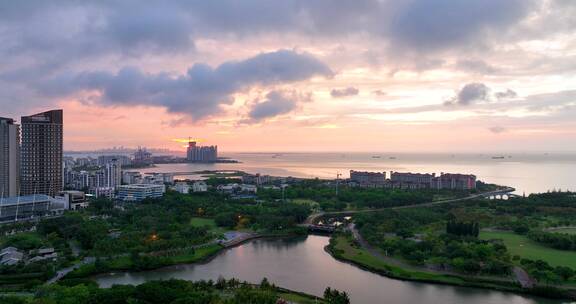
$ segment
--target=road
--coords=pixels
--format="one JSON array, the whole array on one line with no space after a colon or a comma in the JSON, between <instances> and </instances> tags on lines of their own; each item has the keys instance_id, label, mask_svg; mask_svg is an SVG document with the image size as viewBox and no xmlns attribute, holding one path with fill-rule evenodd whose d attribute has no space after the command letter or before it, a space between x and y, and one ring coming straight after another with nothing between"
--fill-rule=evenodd
<instances>
[{"instance_id":1,"label":"road","mask_svg":"<svg viewBox=\"0 0 576 304\"><path fill-rule=\"evenodd\" d=\"M515 188L508 187L503 189L487 192L471 195L462 198L443 200L433 202L418 204L414 204L401 206L389 207L374 209L355 210L328 212L321 212L313 214L308 217L303 224L304 226L310 225L316 223L318 219L325 216L344 215L350 215L360 213L364 213L375 212L392 209L393 210L413 208L420 207L427 207L456 202L469 200L493 195L505 193L509 193L515 191Z\"/></svg>"}]
</instances>

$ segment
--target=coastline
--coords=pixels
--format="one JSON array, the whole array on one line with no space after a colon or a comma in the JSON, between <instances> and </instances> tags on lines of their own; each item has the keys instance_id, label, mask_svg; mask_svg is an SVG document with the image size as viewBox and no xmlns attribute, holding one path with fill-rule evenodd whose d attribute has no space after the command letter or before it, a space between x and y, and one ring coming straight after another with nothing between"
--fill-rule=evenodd
<instances>
[{"instance_id":1,"label":"coastline","mask_svg":"<svg viewBox=\"0 0 576 304\"><path fill-rule=\"evenodd\" d=\"M576 292L570 290L562 289L550 286L540 286L530 289L521 288L518 284L511 283L507 285L500 281L444 274L438 274L438 275L421 272L407 270L397 266L391 265L381 260L382 268L376 267L345 256L339 252L334 243L334 237L331 237L329 245L325 246L324 250L336 260L352 265L361 269L367 271L393 279L433 284L486 289L491 290L536 296L549 299L576 300Z\"/></svg>"}]
</instances>

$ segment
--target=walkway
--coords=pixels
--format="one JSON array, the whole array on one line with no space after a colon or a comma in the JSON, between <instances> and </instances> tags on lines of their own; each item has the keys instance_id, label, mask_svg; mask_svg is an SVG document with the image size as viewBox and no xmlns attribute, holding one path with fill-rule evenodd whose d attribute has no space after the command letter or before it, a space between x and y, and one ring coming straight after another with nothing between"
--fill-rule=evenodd
<instances>
[{"instance_id":1,"label":"walkway","mask_svg":"<svg viewBox=\"0 0 576 304\"><path fill-rule=\"evenodd\" d=\"M433 202L418 204L414 204L402 206L387 207L375 209L351 210L345 211L325 212L321 212L310 215L305 221L302 225L306 226L317 222L319 218L326 216L343 215L350 215L358 213L364 213L375 212L392 209L393 210L413 208L422 207L428 207L450 203L464 201L503 193L507 193L515 191L515 188L508 187L503 189L471 195L462 198L443 200Z\"/></svg>"},{"instance_id":2,"label":"walkway","mask_svg":"<svg viewBox=\"0 0 576 304\"><path fill-rule=\"evenodd\" d=\"M82 260L82 261L71 266L57 271L56 275L52 278L47 281L46 284L50 285L58 281L64 277L69 273L79 268L84 265L94 263L96 258L92 257L87 257Z\"/></svg>"}]
</instances>

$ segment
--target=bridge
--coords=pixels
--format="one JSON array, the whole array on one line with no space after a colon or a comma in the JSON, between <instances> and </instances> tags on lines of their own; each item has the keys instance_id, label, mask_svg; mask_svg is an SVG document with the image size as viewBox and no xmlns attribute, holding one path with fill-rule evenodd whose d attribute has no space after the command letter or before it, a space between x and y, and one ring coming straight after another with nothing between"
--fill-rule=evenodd
<instances>
[{"instance_id":1,"label":"bridge","mask_svg":"<svg viewBox=\"0 0 576 304\"><path fill-rule=\"evenodd\" d=\"M497 190L474 194L462 198L442 200L433 202L400 206L380 208L376 209L368 209L348 211L322 212L312 214L299 226L306 227L316 225L321 218L331 216L351 216L358 213L376 212L390 209L393 210L405 209L423 207L428 207L450 203L482 198L500 197L501 200L503 196L512 197L518 197L518 195L511 193L515 191L515 188L509 187L505 187Z\"/></svg>"},{"instance_id":2,"label":"bridge","mask_svg":"<svg viewBox=\"0 0 576 304\"><path fill-rule=\"evenodd\" d=\"M311 225L307 225L308 231L311 232L329 233L333 233L336 229L336 227L331 225L309 224Z\"/></svg>"}]
</instances>

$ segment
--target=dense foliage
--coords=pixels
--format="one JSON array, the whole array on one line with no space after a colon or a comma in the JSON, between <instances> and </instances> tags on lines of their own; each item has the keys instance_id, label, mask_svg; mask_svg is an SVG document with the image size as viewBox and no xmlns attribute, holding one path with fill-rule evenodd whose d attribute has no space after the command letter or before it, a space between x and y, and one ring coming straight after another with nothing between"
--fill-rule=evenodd
<instances>
[{"instance_id":1,"label":"dense foliage","mask_svg":"<svg viewBox=\"0 0 576 304\"><path fill-rule=\"evenodd\" d=\"M553 227L572 227L576 222L576 196L572 193L553 192L501 200L478 200L440 205L430 208L416 208L397 210L388 210L377 213L358 216L356 222L361 234L369 243L382 249L387 255L394 256L417 265L426 265L433 268L471 274L505 275L509 273L514 265L520 266L541 283L556 283L574 279L574 269L564 266L552 267L546 261L522 259L518 256L511 256L504 243L498 240L479 240L478 236L482 227L497 231L508 230L524 235L543 245L562 250L575 250L576 236L565 233L552 232L545 229Z\"/></svg>"},{"instance_id":2,"label":"dense foliage","mask_svg":"<svg viewBox=\"0 0 576 304\"><path fill-rule=\"evenodd\" d=\"M567 234L563 233L557 233L541 231L531 231L528 235L529 238L535 241L546 245L556 249L565 250L576 250L576 235Z\"/></svg>"},{"instance_id":3,"label":"dense foliage","mask_svg":"<svg viewBox=\"0 0 576 304\"><path fill-rule=\"evenodd\" d=\"M31 301L26 301L20 297L0 298L0 302L18 304L22 303L39 304L98 304L102 303L113 304L242 304L250 303L255 304L267 304L288 303L281 298L281 294L285 291L270 284L265 278L260 285L253 285L233 279L227 280L221 278L217 282L209 281L192 282L181 280L151 281L137 286L125 285L118 285L105 289L99 288L92 281L68 281L61 284L44 287L37 293ZM343 302L325 302L321 301L317 303L345 303Z\"/></svg>"}]
</instances>

